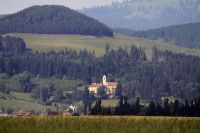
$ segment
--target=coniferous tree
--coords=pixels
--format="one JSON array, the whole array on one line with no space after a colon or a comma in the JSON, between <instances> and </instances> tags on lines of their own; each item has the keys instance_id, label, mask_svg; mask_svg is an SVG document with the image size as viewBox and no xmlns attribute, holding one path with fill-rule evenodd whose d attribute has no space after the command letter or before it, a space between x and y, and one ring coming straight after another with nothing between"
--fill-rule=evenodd
<instances>
[{"instance_id":1,"label":"coniferous tree","mask_svg":"<svg viewBox=\"0 0 200 133\"><path fill-rule=\"evenodd\" d=\"M87 108L89 107L90 97L90 93L87 87L85 87L83 97L84 113L87 114Z\"/></svg>"},{"instance_id":2,"label":"coniferous tree","mask_svg":"<svg viewBox=\"0 0 200 133\"><path fill-rule=\"evenodd\" d=\"M136 104L135 109L135 114L141 113L140 112L140 99L141 98L137 97L136 103L135 106Z\"/></svg>"},{"instance_id":3,"label":"coniferous tree","mask_svg":"<svg viewBox=\"0 0 200 133\"><path fill-rule=\"evenodd\" d=\"M164 109L163 107L164 111L164 115L168 116L172 115L170 113L170 109L169 100L168 98L164 100Z\"/></svg>"},{"instance_id":4,"label":"coniferous tree","mask_svg":"<svg viewBox=\"0 0 200 133\"><path fill-rule=\"evenodd\" d=\"M155 101L151 101L149 104L146 114L148 116L156 116L157 114L156 110L156 106L154 102Z\"/></svg>"},{"instance_id":5,"label":"coniferous tree","mask_svg":"<svg viewBox=\"0 0 200 133\"><path fill-rule=\"evenodd\" d=\"M116 96L121 97L122 95L122 90L123 90L121 82L120 84L119 82L116 88L116 93L115 91L116 95Z\"/></svg>"}]
</instances>

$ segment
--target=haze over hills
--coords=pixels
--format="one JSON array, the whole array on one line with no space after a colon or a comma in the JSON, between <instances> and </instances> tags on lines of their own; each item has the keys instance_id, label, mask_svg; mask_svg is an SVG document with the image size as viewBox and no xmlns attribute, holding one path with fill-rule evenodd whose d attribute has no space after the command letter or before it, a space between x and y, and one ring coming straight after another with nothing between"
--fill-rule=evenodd
<instances>
[{"instance_id":1,"label":"haze over hills","mask_svg":"<svg viewBox=\"0 0 200 133\"><path fill-rule=\"evenodd\" d=\"M112 30L103 24L95 20L75 11L66 7L53 5L49 6L45 5L47 6L34 6L23 10L17 13L10 15L4 17L0 19L0 34L15 33L29 33L50 34L78 34L84 35L105 36L113 36L113 34Z\"/></svg>"},{"instance_id":2,"label":"haze over hills","mask_svg":"<svg viewBox=\"0 0 200 133\"><path fill-rule=\"evenodd\" d=\"M115 29L115 32L120 33L126 35L137 37L140 37L153 40L162 40L166 42L170 42L172 44L177 45L182 47L193 48L200 48L200 23L192 23L188 24L178 25L173 26L160 28L151 30L141 31L134 31L126 29Z\"/></svg>"},{"instance_id":3,"label":"haze over hills","mask_svg":"<svg viewBox=\"0 0 200 133\"><path fill-rule=\"evenodd\" d=\"M106 6L90 8L82 10L83 13L100 21L104 23L113 28L124 28L136 30L142 30L158 28L168 26L180 24L184 24L194 22L199 22L200 20L200 1L198 0L124 0L124 2L123 3L119 3L113 2L113 4L109 6Z\"/></svg>"}]
</instances>

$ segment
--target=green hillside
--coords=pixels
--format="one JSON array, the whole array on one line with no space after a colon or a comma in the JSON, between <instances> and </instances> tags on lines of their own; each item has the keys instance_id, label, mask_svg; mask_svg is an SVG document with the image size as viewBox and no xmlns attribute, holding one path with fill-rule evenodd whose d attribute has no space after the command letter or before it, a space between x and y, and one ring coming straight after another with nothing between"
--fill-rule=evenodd
<instances>
[{"instance_id":1,"label":"green hillside","mask_svg":"<svg viewBox=\"0 0 200 133\"><path fill-rule=\"evenodd\" d=\"M146 52L149 59L151 58L151 51L153 46L155 46L160 50L162 51L167 50L172 51L176 53L184 53L190 55L200 55L200 51L199 50L189 49L172 45L169 43L164 42L160 41L156 41L138 38L136 37L130 37L118 34L115 34L113 38L107 37L97 37L91 36L71 35L63 35L35 34L18 34L14 33L8 35L13 36L24 38L28 48L39 51L56 50L61 50L67 47L70 48L78 50L83 49L87 49L91 51L95 50L96 56L100 56L104 54L105 44L109 44L111 48L116 49L120 47L120 46L124 48L133 44L134 44L138 47L144 47Z\"/></svg>"},{"instance_id":2,"label":"green hillside","mask_svg":"<svg viewBox=\"0 0 200 133\"><path fill-rule=\"evenodd\" d=\"M29 110L30 111L34 110L36 112L44 112L48 109L56 110L56 107L54 106L48 106L39 104L37 100L33 99L31 96L31 94L27 93L12 92L8 95L4 93L1 93L0 91L0 107L2 107L7 110L7 109L11 109L11 108L15 110L17 110L21 108L24 108Z\"/></svg>"},{"instance_id":3,"label":"green hillside","mask_svg":"<svg viewBox=\"0 0 200 133\"><path fill-rule=\"evenodd\" d=\"M9 15L4 17L0 20L0 34L13 33L31 33L50 34L79 34L84 35L105 36L113 36L113 31L102 23L78 12L69 8L63 6L51 5L46 5L44 6L35 6L25 9L14 14Z\"/></svg>"},{"instance_id":4,"label":"green hillside","mask_svg":"<svg viewBox=\"0 0 200 133\"><path fill-rule=\"evenodd\" d=\"M54 106L49 106L42 104L39 103L39 99L33 97L34 93L34 91L30 93L23 93L21 90L21 84L13 77L9 78L5 78L7 79L1 78L0 79L0 85L4 84L6 89L6 90L10 90L10 93L4 93L0 91L0 108L2 107L7 110L8 109L18 110L20 108L24 108L29 110L30 111L34 110L36 112L44 112L48 109L56 110L56 107ZM31 81L36 86L35 88L39 87L48 88L48 87L51 83L57 91L58 90L62 91L66 93L70 93L73 91L77 90L78 87L84 85L84 82L77 80L73 80L59 79L51 77L51 78L46 79L42 78L32 78ZM60 105L61 109L63 106L61 103Z\"/></svg>"},{"instance_id":5,"label":"green hillside","mask_svg":"<svg viewBox=\"0 0 200 133\"><path fill-rule=\"evenodd\" d=\"M178 25L166 27L151 30L139 31L134 31L126 29L115 29L115 32L126 35L132 36L145 38L155 40L162 40L167 42L171 42L172 44L184 47L191 48L200 48L200 23L192 23L188 24Z\"/></svg>"}]
</instances>

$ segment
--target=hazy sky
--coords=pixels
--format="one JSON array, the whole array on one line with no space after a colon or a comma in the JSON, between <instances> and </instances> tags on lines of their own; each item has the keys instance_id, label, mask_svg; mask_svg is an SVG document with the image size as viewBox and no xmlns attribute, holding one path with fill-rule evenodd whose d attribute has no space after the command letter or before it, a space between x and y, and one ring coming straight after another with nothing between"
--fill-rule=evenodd
<instances>
[{"instance_id":1,"label":"hazy sky","mask_svg":"<svg viewBox=\"0 0 200 133\"><path fill-rule=\"evenodd\" d=\"M34 5L55 4L53 5L64 5L71 8L76 9L80 9L84 7L88 7L95 6L111 4L113 0L0 0L0 14L6 14L13 13L15 12L31 6ZM120 1L122 0L117 0Z\"/></svg>"}]
</instances>

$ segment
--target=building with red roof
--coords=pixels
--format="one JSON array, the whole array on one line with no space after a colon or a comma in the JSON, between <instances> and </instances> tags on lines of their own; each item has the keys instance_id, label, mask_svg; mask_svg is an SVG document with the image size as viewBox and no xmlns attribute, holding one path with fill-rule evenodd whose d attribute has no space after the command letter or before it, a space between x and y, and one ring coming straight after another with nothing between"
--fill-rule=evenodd
<instances>
[{"instance_id":1,"label":"building with red roof","mask_svg":"<svg viewBox=\"0 0 200 133\"><path fill-rule=\"evenodd\" d=\"M97 94L98 90L101 86L105 86L107 88L106 93L109 95L114 95L115 94L118 83L116 82L107 82L107 78L106 75L104 75L102 81L102 83L92 83L88 88L91 94L92 93Z\"/></svg>"},{"instance_id":2,"label":"building with red roof","mask_svg":"<svg viewBox=\"0 0 200 133\"><path fill-rule=\"evenodd\" d=\"M18 111L17 115L20 116L31 116L32 114L32 113L23 108L22 108Z\"/></svg>"},{"instance_id":3,"label":"building with red roof","mask_svg":"<svg viewBox=\"0 0 200 133\"><path fill-rule=\"evenodd\" d=\"M0 110L0 116L8 116L7 112L6 114L1 108Z\"/></svg>"}]
</instances>

